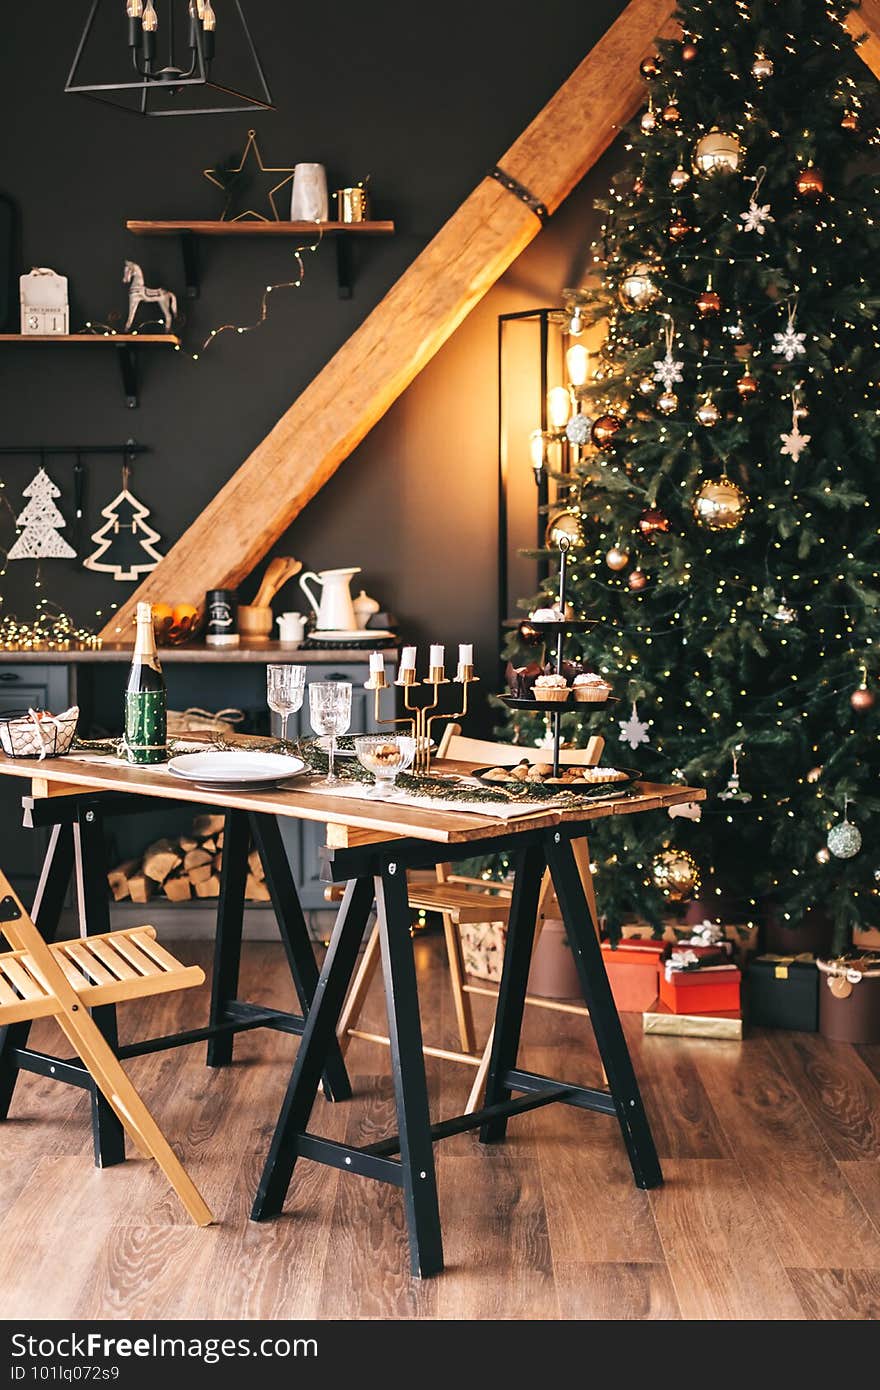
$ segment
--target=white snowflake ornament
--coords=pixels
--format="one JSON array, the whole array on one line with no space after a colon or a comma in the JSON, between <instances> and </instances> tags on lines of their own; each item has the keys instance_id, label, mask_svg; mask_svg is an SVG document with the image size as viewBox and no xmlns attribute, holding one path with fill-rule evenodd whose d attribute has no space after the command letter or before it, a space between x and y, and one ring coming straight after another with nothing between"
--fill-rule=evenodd
<instances>
[{"instance_id":1,"label":"white snowflake ornament","mask_svg":"<svg viewBox=\"0 0 880 1390\"><path fill-rule=\"evenodd\" d=\"M754 232L761 236L765 235L765 223L771 223L775 221L770 212L770 204L760 206L752 199L747 210L740 214L740 220L743 224L740 230L746 232Z\"/></svg>"},{"instance_id":2,"label":"white snowflake ornament","mask_svg":"<svg viewBox=\"0 0 880 1390\"><path fill-rule=\"evenodd\" d=\"M667 320L664 331L666 352L663 358L654 361L653 365L654 369L653 380L663 385L667 392L671 392L674 386L683 382L683 362L676 360L673 355L674 333L674 326L671 319Z\"/></svg>"},{"instance_id":3,"label":"white snowflake ornament","mask_svg":"<svg viewBox=\"0 0 880 1390\"><path fill-rule=\"evenodd\" d=\"M796 309L792 304L788 309L788 321L784 332L774 332L772 349L773 353L783 356L787 362L791 362L797 357L806 355L806 334L795 330L795 321Z\"/></svg>"},{"instance_id":4,"label":"white snowflake ornament","mask_svg":"<svg viewBox=\"0 0 880 1390\"><path fill-rule=\"evenodd\" d=\"M790 457L795 463L811 441L811 434L801 432L799 421L809 413L797 403L797 387L791 392L792 408L792 424L790 432L781 434L780 439L782 443L781 455Z\"/></svg>"},{"instance_id":5,"label":"white snowflake ornament","mask_svg":"<svg viewBox=\"0 0 880 1390\"><path fill-rule=\"evenodd\" d=\"M620 732L619 741L626 744L634 751L642 744L646 744L650 742L649 730L653 721L644 722L639 719L636 702L633 701L630 717L626 720L619 721Z\"/></svg>"}]
</instances>

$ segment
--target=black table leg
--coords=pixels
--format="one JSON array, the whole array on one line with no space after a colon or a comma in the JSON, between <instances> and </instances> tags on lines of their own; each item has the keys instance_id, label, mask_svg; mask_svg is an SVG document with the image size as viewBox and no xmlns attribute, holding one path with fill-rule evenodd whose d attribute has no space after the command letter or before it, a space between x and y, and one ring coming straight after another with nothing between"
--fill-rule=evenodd
<instances>
[{"instance_id":1,"label":"black table leg","mask_svg":"<svg viewBox=\"0 0 880 1390\"><path fill-rule=\"evenodd\" d=\"M389 1034L411 1270L415 1277L426 1277L442 1271L443 1253L416 976L405 870L391 862L375 880L375 890Z\"/></svg>"},{"instance_id":2,"label":"black table leg","mask_svg":"<svg viewBox=\"0 0 880 1390\"><path fill-rule=\"evenodd\" d=\"M82 934L104 934L111 930L109 911L106 852L102 817L97 805L80 804L73 834L80 921ZM92 1123L95 1164L99 1167L110 1167L125 1160L125 1139L123 1126L97 1086L91 1083ZM115 1053L119 1047L115 1004L98 1006L90 1011L95 1024Z\"/></svg>"},{"instance_id":3,"label":"black table leg","mask_svg":"<svg viewBox=\"0 0 880 1390\"><path fill-rule=\"evenodd\" d=\"M641 1188L651 1188L662 1184L662 1172L603 961L569 839L560 832L547 832L546 855L569 940L572 944L584 999L587 1007L636 1184Z\"/></svg>"},{"instance_id":4,"label":"black table leg","mask_svg":"<svg viewBox=\"0 0 880 1390\"><path fill-rule=\"evenodd\" d=\"M317 988L319 973L313 949L277 821L276 816L252 814L250 820L252 837L261 859L279 930L303 1016L307 1017ZM323 1092L328 1101L350 1100L352 1094L350 1082L338 1044L332 1044L323 1075Z\"/></svg>"},{"instance_id":5,"label":"black table leg","mask_svg":"<svg viewBox=\"0 0 880 1390\"><path fill-rule=\"evenodd\" d=\"M57 825L52 827L48 846L35 896L31 915L45 941L52 942L56 935L73 868L73 837L70 825ZM28 1021L0 1029L0 1121L7 1118L19 1071L15 1058L16 1049L26 1046L30 1028Z\"/></svg>"},{"instance_id":6,"label":"black table leg","mask_svg":"<svg viewBox=\"0 0 880 1390\"><path fill-rule=\"evenodd\" d=\"M360 945L372 907L374 892L372 879L365 877L348 881L305 1028L251 1214L252 1220L264 1220L279 1214L283 1206L297 1157L297 1142L309 1119L329 1052L334 1041L336 1026L354 969Z\"/></svg>"},{"instance_id":7,"label":"black table leg","mask_svg":"<svg viewBox=\"0 0 880 1390\"><path fill-rule=\"evenodd\" d=\"M249 838L249 818L245 811L227 811L225 818L220 892L213 966L210 1022L213 1026L225 1020L227 1004L237 997L240 965L245 890L248 866ZM208 1042L206 1061L209 1067L227 1066L232 1060L234 1035L230 1032L217 1035Z\"/></svg>"},{"instance_id":8,"label":"black table leg","mask_svg":"<svg viewBox=\"0 0 880 1390\"><path fill-rule=\"evenodd\" d=\"M484 1100L485 1108L511 1099L511 1089L503 1083L505 1075L516 1066L535 931L540 890L546 862L541 846L531 845L519 852L509 916L507 936L496 1013L494 1036ZM499 1115L480 1126L479 1137L483 1143L503 1140L507 1129L507 1116Z\"/></svg>"}]
</instances>

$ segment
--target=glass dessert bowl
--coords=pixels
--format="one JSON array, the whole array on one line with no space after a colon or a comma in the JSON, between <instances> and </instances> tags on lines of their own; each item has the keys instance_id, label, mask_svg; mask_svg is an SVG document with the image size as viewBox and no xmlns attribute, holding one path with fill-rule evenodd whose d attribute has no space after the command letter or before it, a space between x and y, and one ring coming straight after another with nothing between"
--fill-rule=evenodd
<instances>
[{"instance_id":1,"label":"glass dessert bowl","mask_svg":"<svg viewBox=\"0 0 880 1390\"><path fill-rule=\"evenodd\" d=\"M411 767L416 749L416 740L413 736L390 734L356 736L354 741L357 758L363 768L375 776L375 785L369 795L376 797L385 797L392 793L397 774Z\"/></svg>"}]
</instances>

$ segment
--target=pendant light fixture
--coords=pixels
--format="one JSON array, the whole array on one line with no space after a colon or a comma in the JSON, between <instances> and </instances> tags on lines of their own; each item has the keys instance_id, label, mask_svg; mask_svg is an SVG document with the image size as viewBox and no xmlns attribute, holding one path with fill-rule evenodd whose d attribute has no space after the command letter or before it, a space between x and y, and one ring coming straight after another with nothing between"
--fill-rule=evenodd
<instances>
[{"instance_id":1,"label":"pendant light fixture","mask_svg":"<svg viewBox=\"0 0 880 1390\"><path fill-rule=\"evenodd\" d=\"M64 89L146 116L197 115L272 109L271 95L240 0L222 0L220 23L212 0L93 0ZM118 80L100 80L101 69L119 74ZM257 92L249 96L245 85Z\"/></svg>"}]
</instances>

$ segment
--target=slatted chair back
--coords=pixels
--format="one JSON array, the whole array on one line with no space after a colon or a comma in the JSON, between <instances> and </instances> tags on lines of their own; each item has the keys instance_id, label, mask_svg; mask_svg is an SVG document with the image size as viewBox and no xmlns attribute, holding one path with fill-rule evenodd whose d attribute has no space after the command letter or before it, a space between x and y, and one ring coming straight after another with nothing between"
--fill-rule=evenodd
<instances>
[{"instance_id":1,"label":"slatted chair back","mask_svg":"<svg viewBox=\"0 0 880 1390\"><path fill-rule=\"evenodd\" d=\"M205 976L199 967L186 967L157 943L153 927L143 927L48 945L0 869L0 929L13 949L0 955L0 1026L47 1017L54 1018L110 1105L144 1154L154 1157L194 1221L203 1226L212 1222L213 1216L88 1012L89 1008L202 984Z\"/></svg>"},{"instance_id":2,"label":"slatted chair back","mask_svg":"<svg viewBox=\"0 0 880 1390\"><path fill-rule=\"evenodd\" d=\"M450 724L445 731L438 748L437 757L458 761L499 766L513 766L525 759L532 763L548 761L548 750L507 743L472 738L462 735L458 725ZM583 749L564 749L561 760L565 765L587 766L597 766L604 750L604 738L593 735Z\"/></svg>"}]
</instances>

